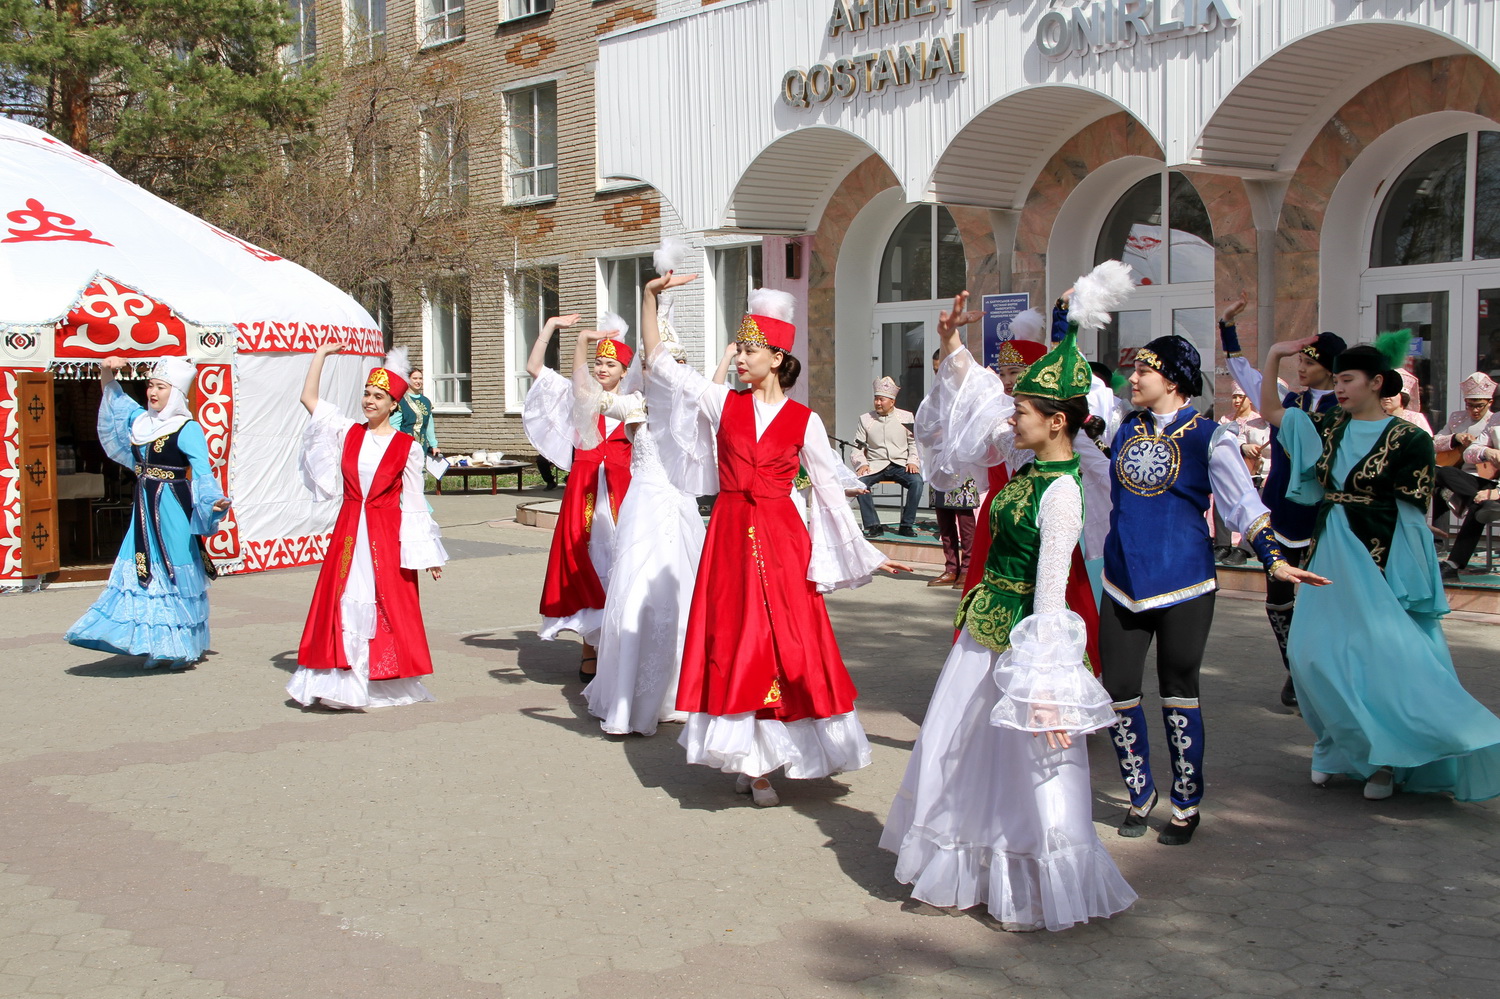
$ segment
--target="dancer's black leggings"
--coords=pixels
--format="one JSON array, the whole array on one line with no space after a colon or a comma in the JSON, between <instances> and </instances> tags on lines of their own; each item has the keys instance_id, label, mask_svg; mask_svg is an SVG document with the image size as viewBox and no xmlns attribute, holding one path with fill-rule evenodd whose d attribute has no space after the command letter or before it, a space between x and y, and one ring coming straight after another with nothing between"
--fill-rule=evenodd
<instances>
[{"instance_id":1,"label":"dancer's black leggings","mask_svg":"<svg viewBox=\"0 0 1500 999\"><path fill-rule=\"evenodd\" d=\"M1102 665L1102 682L1113 702L1129 701L1141 695L1147 654L1154 638L1157 643L1157 670L1160 697L1195 698L1199 696L1199 674L1212 621L1216 594L1211 592L1183 602L1160 608L1135 612L1126 609L1106 593L1101 608L1099 642Z\"/></svg>"}]
</instances>

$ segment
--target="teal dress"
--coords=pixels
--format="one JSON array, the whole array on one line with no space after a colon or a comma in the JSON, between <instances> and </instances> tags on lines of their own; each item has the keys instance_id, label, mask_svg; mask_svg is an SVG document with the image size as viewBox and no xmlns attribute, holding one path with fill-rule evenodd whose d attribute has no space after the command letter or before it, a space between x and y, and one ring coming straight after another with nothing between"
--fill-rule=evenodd
<instances>
[{"instance_id":1,"label":"teal dress","mask_svg":"<svg viewBox=\"0 0 1500 999\"><path fill-rule=\"evenodd\" d=\"M1311 766L1318 771L1367 778L1384 765L1393 768L1396 782L1409 792L1449 792L1461 800L1483 800L1500 795L1500 720L1463 688L1456 674L1439 619L1449 611L1424 514L1434 484L1432 439L1411 424L1389 417L1373 421L1353 420L1340 410L1314 415L1288 409L1278 436L1291 461L1290 499L1319 508L1309 570L1333 581L1326 587L1301 586L1287 650L1303 716L1317 738Z\"/></svg>"},{"instance_id":2,"label":"teal dress","mask_svg":"<svg viewBox=\"0 0 1500 999\"><path fill-rule=\"evenodd\" d=\"M136 472L138 483L132 521L103 593L64 636L70 644L102 652L145 657L145 667L186 668L202 658L209 643L208 577L197 537L215 534L225 513L213 510L214 503L225 498L212 472L206 440L201 425L190 420L175 432L142 445L131 444L131 424L144 411L113 381L105 387L98 422L99 440L109 457Z\"/></svg>"}]
</instances>

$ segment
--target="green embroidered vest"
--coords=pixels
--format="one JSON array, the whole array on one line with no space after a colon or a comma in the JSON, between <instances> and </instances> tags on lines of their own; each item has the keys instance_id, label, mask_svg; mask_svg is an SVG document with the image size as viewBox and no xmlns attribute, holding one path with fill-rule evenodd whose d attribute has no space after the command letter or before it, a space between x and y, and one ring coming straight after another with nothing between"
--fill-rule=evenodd
<instances>
[{"instance_id":1,"label":"green embroidered vest","mask_svg":"<svg viewBox=\"0 0 1500 999\"><path fill-rule=\"evenodd\" d=\"M997 495L989 511L992 539L982 582L966 595L957 612L954 626L967 629L978 643L997 652L1005 652L1010 646L1010 633L1013 627L1032 612L1040 545L1038 514L1042 496L1054 480L1068 474L1082 487L1079 458L1075 455L1065 461L1035 461L1024 466Z\"/></svg>"},{"instance_id":2,"label":"green embroidered vest","mask_svg":"<svg viewBox=\"0 0 1500 999\"><path fill-rule=\"evenodd\" d=\"M1391 419L1371 450L1353 466L1340 490L1334 481L1333 464L1351 418L1341 408L1312 416L1323 441L1323 450L1313 472L1326 493L1319 507L1314 548L1322 534L1327 515L1334 504L1343 505L1350 528L1380 568L1384 571L1397 522L1397 501L1402 499L1425 512L1430 502L1435 480L1435 454L1433 440L1425 431L1401 419Z\"/></svg>"}]
</instances>

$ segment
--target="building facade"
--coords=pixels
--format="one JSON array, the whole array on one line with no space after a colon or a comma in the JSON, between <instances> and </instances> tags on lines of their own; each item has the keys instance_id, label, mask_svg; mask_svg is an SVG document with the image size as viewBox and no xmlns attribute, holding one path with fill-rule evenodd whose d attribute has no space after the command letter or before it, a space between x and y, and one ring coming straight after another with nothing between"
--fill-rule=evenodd
<instances>
[{"instance_id":1,"label":"building facade","mask_svg":"<svg viewBox=\"0 0 1500 999\"><path fill-rule=\"evenodd\" d=\"M807 315L809 397L838 435L851 432L875 375L893 374L916 399L926 381L937 313L961 286L982 294L1021 293L1043 308L1098 261L1114 257L1131 263L1142 283L1132 301L1085 351L1123 368L1146 339L1174 331L1192 339L1220 374L1212 391L1221 404L1230 389L1214 327L1216 310L1243 291L1253 305L1238 323L1245 353L1262 357L1271 342L1328 329L1355 343L1395 328L1411 328L1424 409L1436 426L1458 405L1457 382L1475 368L1500 373L1500 4L1492 0L856 0L720 0L677 7L602 38L597 77L600 169L653 184L689 231L761 236L767 281L798 293Z\"/></svg>"},{"instance_id":2,"label":"building facade","mask_svg":"<svg viewBox=\"0 0 1500 999\"><path fill-rule=\"evenodd\" d=\"M656 4L640 0L291 0L302 30L287 59L403 60L413 73L440 72L455 81L464 106L462 117L443 116L444 107L417 108L406 135L426 184L439 184L478 231L466 267L435 270L420 288L374 284L360 294L395 344L406 345L426 373L426 393L434 400L438 441L451 456L477 450L534 453L521 430L520 412L530 381L524 366L542 323L551 315L581 313L583 326L594 326L605 311L619 312L631 324L634 341L642 284L652 276L651 254L663 234L683 229L654 189L640 179L602 175L596 151L595 73L600 36L656 18ZM715 294L744 296L745 285L758 276L760 236L751 232L725 236L693 235L685 267L706 272L703 282L679 296L677 319L695 361L710 369L717 362ZM571 369L572 336L558 336L548 360L565 371ZM642 97L636 111L646 111L652 96L631 88ZM506 224L484 228L503 210Z\"/></svg>"}]
</instances>

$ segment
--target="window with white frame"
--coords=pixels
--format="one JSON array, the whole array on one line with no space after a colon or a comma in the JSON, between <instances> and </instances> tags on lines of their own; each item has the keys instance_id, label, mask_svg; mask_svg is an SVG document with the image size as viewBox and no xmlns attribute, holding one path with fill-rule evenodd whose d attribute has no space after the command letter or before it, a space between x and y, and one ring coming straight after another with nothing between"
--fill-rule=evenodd
<instances>
[{"instance_id":1,"label":"window with white frame","mask_svg":"<svg viewBox=\"0 0 1500 999\"><path fill-rule=\"evenodd\" d=\"M421 37L423 46L435 45L461 39L465 36L464 21L464 0L422 0L421 11Z\"/></svg>"},{"instance_id":2,"label":"window with white frame","mask_svg":"<svg viewBox=\"0 0 1500 999\"><path fill-rule=\"evenodd\" d=\"M288 18L295 30L294 37L282 51L283 63L295 69L300 69L313 61L316 57L316 0L287 0L288 8Z\"/></svg>"},{"instance_id":3,"label":"window with white frame","mask_svg":"<svg viewBox=\"0 0 1500 999\"><path fill-rule=\"evenodd\" d=\"M760 244L744 244L713 249L710 255L716 302L717 350L721 350L737 336L740 324L747 309L749 291L762 286L762 249ZM718 359L715 355L707 360L716 364Z\"/></svg>"},{"instance_id":4,"label":"window with white frame","mask_svg":"<svg viewBox=\"0 0 1500 999\"><path fill-rule=\"evenodd\" d=\"M518 395L511 401L519 405L520 395L530 388L530 379L525 367L545 322L560 313L558 290L559 274L557 266L541 266L516 272L510 281L511 304L511 320L512 368L517 380ZM548 343L543 362L556 371L559 366L559 337L555 337Z\"/></svg>"},{"instance_id":5,"label":"window with white frame","mask_svg":"<svg viewBox=\"0 0 1500 999\"><path fill-rule=\"evenodd\" d=\"M349 141L351 178L357 191L367 197L377 194L390 175L390 148L370 132L350 131Z\"/></svg>"},{"instance_id":6,"label":"window with white frame","mask_svg":"<svg viewBox=\"0 0 1500 999\"><path fill-rule=\"evenodd\" d=\"M471 403L471 315L469 283L467 277L455 276L436 279L426 288L426 322L429 345L425 353L428 363L426 384L437 408L468 410Z\"/></svg>"},{"instance_id":7,"label":"window with white frame","mask_svg":"<svg viewBox=\"0 0 1500 999\"><path fill-rule=\"evenodd\" d=\"M606 293L607 309L621 316L629 326L629 332L625 339L634 348L637 344L641 301L644 285L655 276L652 256L645 256L605 259L601 261L602 275Z\"/></svg>"},{"instance_id":8,"label":"window with white frame","mask_svg":"<svg viewBox=\"0 0 1500 999\"><path fill-rule=\"evenodd\" d=\"M422 179L426 195L452 208L463 208L467 203L468 177L468 151L466 130L458 119L457 109L450 105L426 109L421 115Z\"/></svg>"},{"instance_id":9,"label":"window with white frame","mask_svg":"<svg viewBox=\"0 0 1500 999\"><path fill-rule=\"evenodd\" d=\"M557 93L555 83L547 84L507 93L507 110L509 149L509 195L512 201L557 196Z\"/></svg>"},{"instance_id":10,"label":"window with white frame","mask_svg":"<svg viewBox=\"0 0 1500 999\"><path fill-rule=\"evenodd\" d=\"M386 0L346 0L346 19L349 57L352 62L368 61L384 55L385 49L386 15Z\"/></svg>"},{"instance_id":11,"label":"window with white frame","mask_svg":"<svg viewBox=\"0 0 1500 999\"><path fill-rule=\"evenodd\" d=\"M554 8L554 0L503 0L507 21L538 14L549 12Z\"/></svg>"}]
</instances>

